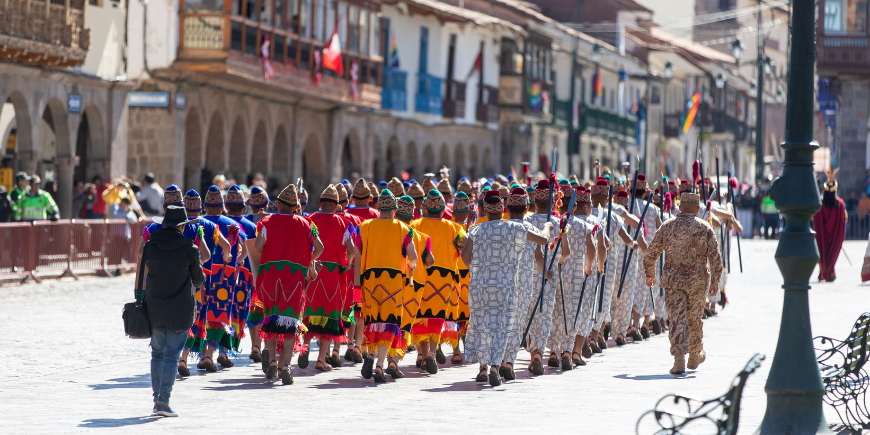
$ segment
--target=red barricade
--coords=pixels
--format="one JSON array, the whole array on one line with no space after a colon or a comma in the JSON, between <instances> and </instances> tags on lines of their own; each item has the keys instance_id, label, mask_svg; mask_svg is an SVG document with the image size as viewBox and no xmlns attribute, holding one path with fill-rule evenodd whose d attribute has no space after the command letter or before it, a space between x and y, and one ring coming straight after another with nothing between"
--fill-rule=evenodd
<instances>
[{"instance_id":1,"label":"red barricade","mask_svg":"<svg viewBox=\"0 0 870 435\"><path fill-rule=\"evenodd\" d=\"M39 283L39 279L33 274L35 255L33 248L34 244L32 226L30 223L8 223L6 224L0 224L0 278L17 277L24 277L25 281L27 277L31 277Z\"/></svg>"},{"instance_id":2,"label":"red barricade","mask_svg":"<svg viewBox=\"0 0 870 435\"><path fill-rule=\"evenodd\" d=\"M88 269L91 270L96 270L100 273L106 273L104 266L103 259L106 225L106 220L94 219L73 219L71 223L71 269L76 270Z\"/></svg>"},{"instance_id":3,"label":"red barricade","mask_svg":"<svg viewBox=\"0 0 870 435\"><path fill-rule=\"evenodd\" d=\"M70 220L53 221L33 221L34 243L34 251L36 255L35 268L31 270L35 273L54 271L62 271L61 277L68 275L73 276L70 266L70 251L71 247L70 236Z\"/></svg>"},{"instance_id":4,"label":"red barricade","mask_svg":"<svg viewBox=\"0 0 870 435\"><path fill-rule=\"evenodd\" d=\"M124 220L108 220L106 223L106 245L103 251L106 259L105 267L109 269L135 268L138 256L138 249L144 225L144 221L131 224Z\"/></svg>"}]
</instances>

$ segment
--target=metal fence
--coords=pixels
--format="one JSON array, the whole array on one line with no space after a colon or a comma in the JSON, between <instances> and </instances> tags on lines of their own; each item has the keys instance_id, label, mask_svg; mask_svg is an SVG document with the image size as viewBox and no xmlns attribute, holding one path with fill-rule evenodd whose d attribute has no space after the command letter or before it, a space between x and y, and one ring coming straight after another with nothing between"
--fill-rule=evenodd
<instances>
[{"instance_id":1,"label":"metal fence","mask_svg":"<svg viewBox=\"0 0 870 435\"><path fill-rule=\"evenodd\" d=\"M37 283L42 282L38 275L57 274L61 277L70 276L77 279L76 272L95 272L101 275L110 276L114 270L135 269L139 244L139 236L147 222L139 222L131 224L124 220L76 220L38 221L31 223L8 223L0 224L0 279L9 278L19 278L22 283L31 278Z\"/></svg>"},{"instance_id":2,"label":"metal fence","mask_svg":"<svg viewBox=\"0 0 870 435\"><path fill-rule=\"evenodd\" d=\"M868 240L868 235L870 235L870 215L867 215L860 219L857 214L853 212L848 214L848 220L846 226L846 240Z\"/></svg>"}]
</instances>

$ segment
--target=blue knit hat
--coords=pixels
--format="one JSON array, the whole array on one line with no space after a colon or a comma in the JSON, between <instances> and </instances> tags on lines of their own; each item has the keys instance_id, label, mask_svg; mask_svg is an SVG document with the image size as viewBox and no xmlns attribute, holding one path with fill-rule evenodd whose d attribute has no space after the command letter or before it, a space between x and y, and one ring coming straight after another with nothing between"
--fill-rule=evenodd
<instances>
[{"instance_id":1,"label":"blue knit hat","mask_svg":"<svg viewBox=\"0 0 870 435\"><path fill-rule=\"evenodd\" d=\"M164 193L163 206L183 206L183 198L182 193L177 185L173 184L164 189Z\"/></svg>"},{"instance_id":2,"label":"blue knit hat","mask_svg":"<svg viewBox=\"0 0 870 435\"><path fill-rule=\"evenodd\" d=\"M208 190L205 196L204 205L207 207L222 207L224 204L224 199L221 191L216 185L212 185Z\"/></svg>"},{"instance_id":3,"label":"blue knit hat","mask_svg":"<svg viewBox=\"0 0 870 435\"><path fill-rule=\"evenodd\" d=\"M241 189L239 185L232 185L228 190L226 197L226 206L244 206L244 196Z\"/></svg>"},{"instance_id":4,"label":"blue knit hat","mask_svg":"<svg viewBox=\"0 0 870 435\"><path fill-rule=\"evenodd\" d=\"M185 209L189 212L201 212L203 207L202 206L202 200L199 193L195 190L191 189L185 193L183 204Z\"/></svg>"}]
</instances>

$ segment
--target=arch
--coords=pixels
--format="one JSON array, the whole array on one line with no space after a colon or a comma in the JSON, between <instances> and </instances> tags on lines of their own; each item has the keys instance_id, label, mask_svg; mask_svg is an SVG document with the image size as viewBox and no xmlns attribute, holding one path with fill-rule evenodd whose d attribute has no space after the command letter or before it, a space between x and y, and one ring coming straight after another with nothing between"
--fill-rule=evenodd
<instances>
[{"instance_id":1,"label":"arch","mask_svg":"<svg viewBox=\"0 0 870 435\"><path fill-rule=\"evenodd\" d=\"M8 97L6 102L11 104L14 111L14 120L12 121L15 125L16 141L16 150L19 154L24 153L33 153L34 159L37 151L33 139L33 134L31 116L27 100L20 91L14 91ZM4 147L6 138L4 136Z\"/></svg>"},{"instance_id":2,"label":"arch","mask_svg":"<svg viewBox=\"0 0 870 435\"><path fill-rule=\"evenodd\" d=\"M434 150L433 146L430 143L424 146L422 158L422 163L421 165L423 169L422 173L434 173L436 168L436 162Z\"/></svg>"},{"instance_id":3,"label":"arch","mask_svg":"<svg viewBox=\"0 0 870 435\"><path fill-rule=\"evenodd\" d=\"M480 157L478 148L476 144L472 143L469 148L469 156L467 166L468 173L470 178L476 178L480 176Z\"/></svg>"},{"instance_id":4,"label":"arch","mask_svg":"<svg viewBox=\"0 0 870 435\"><path fill-rule=\"evenodd\" d=\"M290 175L292 166L291 161L290 145L288 141L285 127L282 125L277 128L273 147L271 172L267 182L271 185L274 181L278 188L282 188L288 184L290 180Z\"/></svg>"},{"instance_id":5,"label":"arch","mask_svg":"<svg viewBox=\"0 0 870 435\"><path fill-rule=\"evenodd\" d=\"M418 168L419 166L419 160L417 147L415 142L412 141L408 144L407 149L407 156L405 160L406 164L405 163L406 170L412 178L415 178L422 175L424 173L419 172Z\"/></svg>"},{"instance_id":6,"label":"arch","mask_svg":"<svg viewBox=\"0 0 870 435\"><path fill-rule=\"evenodd\" d=\"M233 125L229 147L229 173L227 175L228 182L231 179L235 179L237 183L244 183L248 170L247 135L245 131L244 121L242 116L238 116Z\"/></svg>"},{"instance_id":7,"label":"arch","mask_svg":"<svg viewBox=\"0 0 870 435\"><path fill-rule=\"evenodd\" d=\"M316 209L318 204L316 200L326 183L326 173L324 169L324 154L320 142L315 134L309 134L304 143L302 158L302 176L306 190L308 190L309 200L309 205L308 209Z\"/></svg>"},{"instance_id":8,"label":"arch","mask_svg":"<svg viewBox=\"0 0 870 435\"><path fill-rule=\"evenodd\" d=\"M359 135L355 129L351 128L343 141L340 154L340 163L339 178L344 178L355 179L361 176L362 168L361 164L362 160Z\"/></svg>"},{"instance_id":9,"label":"arch","mask_svg":"<svg viewBox=\"0 0 870 435\"><path fill-rule=\"evenodd\" d=\"M454 177L458 179L459 178L468 176L468 159L467 161L464 145L458 144L454 151L454 163L455 173Z\"/></svg>"},{"instance_id":10,"label":"arch","mask_svg":"<svg viewBox=\"0 0 870 435\"><path fill-rule=\"evenodd\" d=\"M70 138L70 130L65 105L57 98L52 98L47 104L43 113L43 119L49 126L54 136L53 153L52 158L57 157L70 157L74 155L74 151L71 147ZM40 148L41 160L46 161L50 160L48 155L43 154L43 150ZM42 141L41 145L51 146L46 141Z\"/></svg>"},{"instance_id":11,"label":"arch","mask_svg":"<svg viewBox=\"0 0 870 435\"><path fill-rule=\"evenodd\" d=\"M203 167L202 154L202 132L200 116L197 108L189 108L185 122L185 170L184 179L187 186L200 186L201 171Z\"/></svg>"},{"instance_id":12,"label":"arch","mask_svg":"<svg viewBox=\"0 0 870 435\"><path fill-rule=\"evenodd\" d=\"M212 180L215 175L221 174L226 170L225 157L226 149L224 133L224 120L219 112L215 111L210 119L206 143L205 167L201 173L200 190L205 190L212 184Z\"/></svg>"},{"instance_id":13,"label":"arch","mask_svg":"<svg viewBox=\"0 0 870 435\"><path fill-rule=\"evenodd\" d=\"M395 176L403 169L400 146L397 139L394 135L389 141L386 152L386 172L383 174L384 180L388 180L390 177Z\"/></svg>"},{"instance_id":14,"label":"arch","mask_svg":"<svg viewBox=\"0 0 870 435\"><path fill-rule=\"evenodd\" d=\"M448 168L452 167L450 161L450 156L449 149L446 143L443 143L440 148L438 159L438 163L436 168L440 168L442 165L448 167Z\"/></svg>"},{"instance_id":15,"label":"arch","mask_svg":"<svg viewBox=\"0 0 870 435\"><path fill-rule=\"evenodd\" d=\"M265 176L271 174L270 165L271 161L268 148L268 137L265 122L261 121L257 123L254 133L252 145L251 160L250 170L251 174L261 173ZM243 182L250 186L249 180L237 180Z\"/></svg>"}]
</instances>

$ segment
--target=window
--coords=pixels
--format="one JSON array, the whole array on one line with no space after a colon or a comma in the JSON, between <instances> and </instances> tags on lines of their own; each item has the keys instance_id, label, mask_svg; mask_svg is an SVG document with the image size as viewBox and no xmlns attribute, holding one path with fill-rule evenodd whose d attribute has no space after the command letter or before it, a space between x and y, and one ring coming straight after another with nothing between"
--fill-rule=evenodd
<instances>
[{"instance_id":1,"label":"window","mask_svg":"<svg viewBox=\"0 0 870 435\"><path fill-rule=\"evenodd\" d=\"M336 22L335 11L335 7L334 0L326 0L326 12L325 35L326 38L330 38L334 31Z\"/></svg>"},{"instance_id":2,"label":"window","mask_svg":"<svg viewBox=\"0 0 870 435\"><path fill-rule=\"evenodd\" d=\"M309 14L310 4L310 0L300 0L300 5L296 19L297 17L298 34L304 37L310 37L310 19Z\"/></svg>"},{"instance_id":3,"label":"window","mask_svg":"<svg viewBox=\"0 0 870 435\"><path fill-rule=\"evenodd\" d=\"M347 44L347 48L352 51L359 52L359 29L358 25L359 21L359 8L355 6L349 6L349 12L348 25L349 35Z\"/></svg>"},{"instance_id":4,"label":"window","mask_svg":"<svg viewBox=\"0 0 870 435\"><path fill-rule=\"evenodd\" d=\"M338 5L338 19L337 24L339 31L339 37L342 42L343 40L346 45L347 41L347 29L348 25L347 16L347 4L339 2Z\"/></svg>"},{"instance_id":5,"label":"window","mask_svg":"<svg viewBox=\"0 0 870 435\"><path fill-rule=\"evenodd\" d=\"M867 0L826 0L825 5L824 29L826 33L866 33L867 27L867 17L868 9Z\"/></svg>"},{"instance_id":6,"label":"window","mask_svg":"<svg viewBox=\"0 0 870 435\"><path fill-rule=\"evenodd\" d=\"M370 38L371 56L381 56L380 27L380 20L378 17L376 12L371 12L370 15Z\"/></svg>"},{"instance_id":7,"label":"window","mask_svg":"<svg viewBox=\"0 0 870 435\"><path fill-rule=\"evenodd\" d=\"M523 57L516 44L512 39L503 38L501 44L500 67L502 75L517 75L522 73L523 69Z\"/></svg>"},{"instance_id":8,"label":"window","mask_svg":"<svg viewBox=\"0 0 870 435\"><path fill-rule=\"evenodd\" d=\"M223 13L224 4L223 0L187 0L185 3L185 12L190 13ZM237 3L233 3L233 9L238 9ZM240 16L240 11L237 11L233 13Z\"/></svg>"},{"instance_id":9,"label":"window","mask_svg":"<svg viewBox=\"0 0 870 435\"><path fill-rule=\"evenodd\" d=\"M426 74L428 71L428 28L422 25L421 30L419 57L419 74Z\"/></svg>"},{"instance_id":10,"label":"window","mask_svg":"<svg viewBox=\"0 0 870 435\"><path fill-rule=\"evenodd\" d=\"M368 54L369 43L368 38L369 34L368 23L368 18L369 14L364 10L361 10L359 17L359 34L360 39L359 52L364 55Z\"/></svg>"},{"instance_id":11,"label":"window","mask_svg":"<svg viewBox=\"0 0 870 435\"><path fill-rule=\"evenodd\" d=\"M289 22L287 19L287 14L288 10L287 5L287 0L275 0L275 26L279 29L287 29L289 26Z\"/></svg>"},{"instance_id":12,"label":"window","mask_svg":"<svg viewBox=\"0 0 870 435\"><path fill-rule=\"evenodd\" d=\"M314 0L314 11L313 15L314 21L313 30L314 28L313 37L314 39L322 41L325 40L324 31L324 0Z\"/></svg>"}]
</instances>

